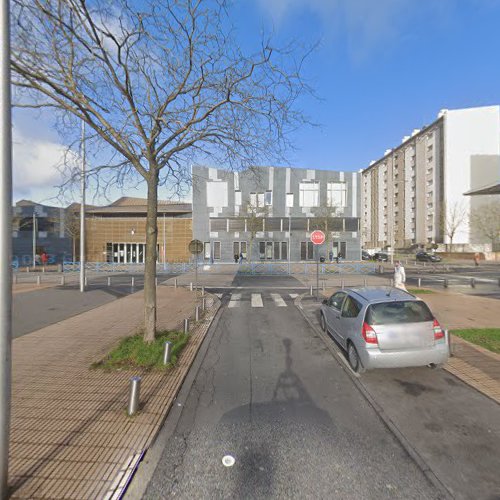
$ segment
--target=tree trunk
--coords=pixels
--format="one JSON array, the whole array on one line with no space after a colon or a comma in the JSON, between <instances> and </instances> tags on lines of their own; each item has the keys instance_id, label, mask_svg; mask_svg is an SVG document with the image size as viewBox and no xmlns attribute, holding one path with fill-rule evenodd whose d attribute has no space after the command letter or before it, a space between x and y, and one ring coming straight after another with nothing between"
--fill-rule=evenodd
<instances>
[{"instance_id":1,"label":"tree trunk","mask_svg":"<svg viewBox=\"0 0 500 500\"><path fill-rule=\"evenodd\" d=\"M151 343L155 340L156 326L156 271L157 249L157 217L158 195L158 171L155 167L151 167L148 183L147 215L146 224L146 244L144 286L144 343Z\"/></svg>"}]
</instances>

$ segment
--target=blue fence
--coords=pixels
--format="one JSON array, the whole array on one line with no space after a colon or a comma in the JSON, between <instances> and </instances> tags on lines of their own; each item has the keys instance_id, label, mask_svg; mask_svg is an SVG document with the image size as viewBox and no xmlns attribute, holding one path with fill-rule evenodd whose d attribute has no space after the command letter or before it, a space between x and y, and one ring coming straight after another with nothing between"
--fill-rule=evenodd
<instances>
[{"instance_id":1,"label":"blue fence","mask_svg":"<svg viewBox=\"0 0 500 500\"><path fill-rule=\"evenodd\" d=\"M198 263L198 274L220 274L261 275L316 274L316 262L264 262L259 261L250 263L246 262L241 264L225 263ZM360 261L362 262L319 263L319 273L324 274L370 274L376 272L377 264L370 262ZM144 273L144 264L105 263L94 262L96 263L86 263L85 267L87 271L99 273ZM184 263L157 263L156 270L158 274L181 274L195 271L195 264L191 262ZM64 262L64 272L79 272L81 263Z\"/></svg>"}]
</instances>

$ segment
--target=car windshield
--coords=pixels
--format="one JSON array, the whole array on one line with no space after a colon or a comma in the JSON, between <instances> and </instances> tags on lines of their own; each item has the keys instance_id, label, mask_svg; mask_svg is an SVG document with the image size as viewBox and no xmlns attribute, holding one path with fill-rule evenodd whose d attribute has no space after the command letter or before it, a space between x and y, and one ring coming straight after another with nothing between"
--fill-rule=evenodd
<instances>
[{"instance_id":1,"label":"car windshield","mask_svg":"<svg viewBox=\"0 0 500 500\"><path fill-rule=\"evenodd\" d=\"M367 310L366 321L369 325L396 324L422 322L432 321L434 319L432 314L426 304L420 301L394 301L390 302L380 303L370 305Z\"/></svg>"}]
</instances>

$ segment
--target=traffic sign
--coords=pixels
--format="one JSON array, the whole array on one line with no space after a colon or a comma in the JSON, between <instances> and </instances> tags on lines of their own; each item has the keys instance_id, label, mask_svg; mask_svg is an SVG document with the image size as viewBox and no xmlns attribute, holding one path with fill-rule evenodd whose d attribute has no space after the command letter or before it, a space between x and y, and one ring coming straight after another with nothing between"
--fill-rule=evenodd
<instances>
[{"instance_id":1,"label":"traffic sign","mask_svg":"<svg viewBox=\"0 0 500 500\"><path fill-rule=\"evenodd\" d=\"M310 239L312 243L316 245L320 245L324 243L326 238L324 232L319 230L316 230L311 233Z\"/></svg>"},{"instance_id":2,"label":"traffic sign","mask_svg":"<svg viewBox=\"0 0 500 500\"><path fill-rule=\"evenodd\" d=\"M188 247L191 254L198 254L202 253L203 249L203 243L199 240L192 240L189 244L189 246Z\"/></svg>"}]
</instances>

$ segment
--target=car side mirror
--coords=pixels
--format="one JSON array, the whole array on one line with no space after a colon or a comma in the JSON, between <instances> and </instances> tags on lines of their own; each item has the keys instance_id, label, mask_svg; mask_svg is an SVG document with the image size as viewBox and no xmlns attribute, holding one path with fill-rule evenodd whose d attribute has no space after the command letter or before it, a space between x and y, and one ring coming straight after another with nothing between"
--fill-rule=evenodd
<instances>
[{"instance_id":1,"label":"car side mirror","mask_svg":"<svg viewBox=\"0 0 500 500\"><path fill-rule=\"evenodd\" d=\"M322 304L327 305L328 303L328 299L324 299L322 302Z\"/></svg>"}]
</instances>

